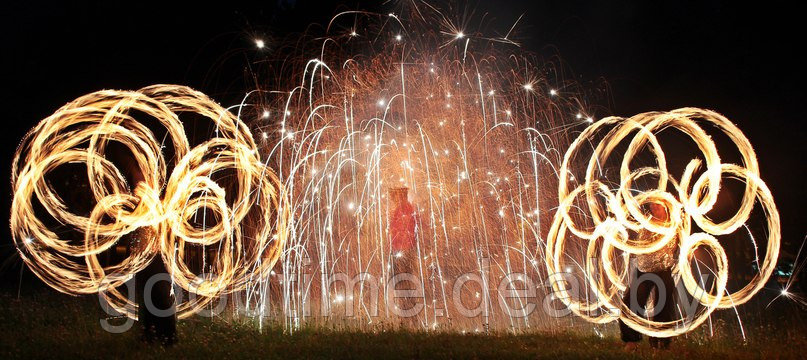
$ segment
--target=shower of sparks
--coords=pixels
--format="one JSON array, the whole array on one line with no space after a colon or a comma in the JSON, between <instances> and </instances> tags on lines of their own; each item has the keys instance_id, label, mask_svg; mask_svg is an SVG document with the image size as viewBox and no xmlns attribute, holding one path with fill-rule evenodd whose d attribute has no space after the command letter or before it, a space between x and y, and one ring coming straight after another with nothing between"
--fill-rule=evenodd
<instances>
[{"instance_id":1,"label":"shower of sparks","mask_svg":"<svg viewBox=\"0 0 807 360\"><path fill-rule=\"evenodd\" d=\"M564 150L571 140L566 133L586 127L588 121L574 117L583 108L593 112L576 83L564 81L556 64L542 61L507 38L490 37L463 24L463 31L431 6L414 9L404 15L349 11L333 17L324 34L306 35L272 59L271 54L261 55L256 74L271 74L262 86L247 94L241 106L258 110L251 125L270 134L261 147L289 193L293 215L289 240L276 277L264 302L267 316L282 317L290 328L319 320L315 315L323 307L338 315L350 301L335 302L346 297L344 283L328 281L336 274L370 274L383 286L390 277L391 264L399 257L411 256L416 264L414 272L426 294L418 300L426 306L414 321L422 328L440 327L476 331L482 328L523 329L560 323L539 310L527 318L509 315L496 304L505 300L497 287L504 274L523 274L545 293L544 238L556 201L553 195ZM390 247L388 188L409 187L410 200L418 210L416 244L410 254L395 253ZM359 282L355 287L354 315L346 321L368 324L392 317L380 291L379 317L372 314L371 287ZM471 282L456 291L469 308L482 308L480 316L463 317L452 307L453 281L466 274L480 277L479 284ZM271 118L262 120L259 109L271 109ZM574 97L555 96L558 87Z\"/></svg>"},{"instance_id":2,"label":"shower of sparks","mask_svg":"<svg viewBox=\"0 0 807 360\"><path fill-rule=\"evenodd\" d=\"M186 317L208 304L216 297L253 286L254 281L267 277L281 253L287 234L285 230L288 214L278 177L259 158L256 145L248 128L236 117L203 94L183 86L154 85L135 92L105 90L83 96L67 104L42 121L26 135L16 153L12 171L13 200L10 224L15 243L23 260L36 275L53 288L68 294L102 293L117 311L135 319L137 312L135 303L118 288L158 256L164 262L173 282L194 296L177 305L179 318ZM50 173L67 164L84 165L91 194L86 195L92 209L87 213L79 209L70 194L61 193L51 184ZM192 148L179 117L189 112L205 118L215 127L215 135ZM123 260L110 263L117 246L129 247ZM131 155L127 167L112 160L128 150ZM123 238L138 229L148 230L135 242ZM172 146L173 162L169 163L164 152L166 139ZM201 256L209 256L200 272L192 271ZM132 172L142 180L130 185L125 176ZM160 142L154 128L165 134ZM134 118L151 118L151 124Z\"/></svg>"},{"instance_id":3,"label":"shower of sparks","mask_svg":"<svg viewBox=\"0 0 807 360\"><path fill-rule=\"evenodd\" d=\"M549 273L559 273L569 260L579 264L594 297L580 296L563 281L553 281L552 286L557 297L566 303L574 313L591 322L604 323L619 319L638 331L656 337L670 337L690 331L704 322L715 309L733 308L750 300L764 285L774 271L780 248L780 219L770 191L760 178L756 155L750 143L741 131L725 117L712 111L694 108L684 108L668 112L643 113L629 118L610 117L600 120L582 132L567 151L560 169L559 192L560 203L548 236L545 259ZM662 248L671 241L679 241L678 263L672 270L675 277L680 277L688 293L702 305L696 315L669 322L654 322L634 313L622 300L620 293L627 290L628 262L624 260L629 254L647 254ZM747 222L756 203L766 216L767 244L761 263L757 258L759 270L745 286L734 292L727 291L728 263L726 252L715 237L733 233ZM668 172L666 156L656 136L660 131L676 129L692 139L706 162L701 173L701 160L692 159L678 178ZM736 213L725 221L716 223L708 215L716 204L723 176L745 182L745 188L741 203ZM743 166L721 162L716 145L701 125L717 128L730 138L741 156ZM708 248L715 260L711 272L716 276L710 288L696 278L691 267L698 247ZM651 201L663 203L670 211L670 221L664 224L651 222L650 217L640 210L641 205ZM621 158L617 158L619 181L610 181L601 167L615 151L620 143L628 145ZM655 166L631 168L644 148L655 158ZM577 240L585 246L585 259L568 255L565 250ZM581 155L587 164L583 174L570 166ZM641 228L659 235L650 239L640 239L635 236ZM636 190L641 178L653 178L650 189ZM693 233L692 222L702 231Z\"/></svg>"}]
</instances>

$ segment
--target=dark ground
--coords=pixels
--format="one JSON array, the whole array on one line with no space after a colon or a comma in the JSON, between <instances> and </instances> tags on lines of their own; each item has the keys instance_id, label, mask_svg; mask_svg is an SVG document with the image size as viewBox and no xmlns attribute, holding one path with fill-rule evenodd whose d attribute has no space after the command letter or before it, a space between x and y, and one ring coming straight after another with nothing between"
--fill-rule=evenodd
<instances>
[{"instance_id":1,"label":"dark ground","mask_svg":"<svg viewBox=\"0 0 807 360\"><path fill-rule=\"evenodd\" d=\"M0 353L5 358L120 358L143 359L188 358L274 358L432 359L541 358L564 359L590 358L607 359L653 358L708 359L802 358L807 341L804 335L803 310L794 310L791 303L779 302L759 319L752 315L744 319L747 341L743 342L736 327L730 323L731 309L714 317L712 337L705 325L682 337L673 340L670 351L654 352L644 340L638 352L628 356L622 350L622 344L614 334L615 324L606 325L604 329L611 330L602 338L589 331L564 330L554 333L513 334L499 333L488 335L447 332L415 332L393 328L368 330L307 328L291 333L285 333L277 326L265 325L261 333L252 319L216 318L212 320L196 316L178 323L179 343L173 347L148 346L139 341L136 324L128 333L114 334L104 331L98 323L104 317L95 297L76 298L62 295L50 290L24 291L20 300L15 293L0 294ZM779 319L773 314L791 314ZM789 313L778 307L790 308Z\"/></svg>"}]
</instances>

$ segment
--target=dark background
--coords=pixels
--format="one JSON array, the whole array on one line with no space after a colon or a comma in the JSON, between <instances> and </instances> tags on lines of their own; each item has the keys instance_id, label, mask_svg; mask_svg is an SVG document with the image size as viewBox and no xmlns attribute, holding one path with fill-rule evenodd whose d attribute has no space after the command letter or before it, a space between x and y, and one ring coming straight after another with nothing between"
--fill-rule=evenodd
<instances>
[{"instance_id":1,"label":"dark background","mask_svg":"<svg viewBox=\"0 0 807 360\"><path fill-rule=\"evenodd\" d=\"M785 252L795 253L807 231L805 211L805 128L804 7L774 0L739 6L737 1L704 1L693 4L663 1L609 2L498 0L461 3L454 8L492 14L496 30L505 33L520 14L526 13L517 30L525 48L537 52L557 52L583 84L604 79L610 87L610 98L602 104L608 113L596 114L629 116L641 112L691 106L714 109L726 115L744 131L757 151L763 179L770 185L782 216ZM342 2L287 0L241 5L233 1L147 4L141 2L52 4L30 1L0 5L3 104L1 121L4 139L0 147L3 177L7 180L15 148L25 132L62 105L83 94L104 88L135 89L158 82L191 85L225 104L236 102L243 92L244 67L258 55L252 39L301 32L310 24L327 22L339 5L386 13L400 2ZM0 236L1 272L17 273L19 261L7 260L14 250L7 226ZM12 189L3 185L1 214L8 214Z\"/></svg>"}]
</instances>

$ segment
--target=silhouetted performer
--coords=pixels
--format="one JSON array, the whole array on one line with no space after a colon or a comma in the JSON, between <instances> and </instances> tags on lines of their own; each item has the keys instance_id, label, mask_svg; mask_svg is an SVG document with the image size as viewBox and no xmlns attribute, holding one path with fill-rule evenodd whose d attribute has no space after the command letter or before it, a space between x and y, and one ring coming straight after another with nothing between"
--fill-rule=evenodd
<instances>
[{"instance_id":1,"label":"silhouetted performer","mask_svg":"<svg viewBox=\"0 0 807 360\"><path fill-rule=\"evenodd\" d=\"M138 308L138 318L142 331L142 340L149 343L156 342L166 346L174 344L177 340L176 333L176 314L175 299L171 292L172 283L161 258L157 255L148 266L135 275L136 293ZM155 236L151 230L142 228L130 234L132 241L138 242L142 238Z\"/></svg>"},{"instance_id":2,"label":"silhouetted performer","mask_svg":"<svg viewBox=\"0 0 807 360\"><path fill-rule=\"evenodd\" d=\"M663 322L672 321L675 309L674 300L675 285L671 270L677 261L676 256L678 245L677 236L662 248L653 253L637 255L637 269L633 273L629 287L625 292L623 301L635 313L641 315L645 313L646 305L651 293L655 289L657 293L655 307L649 317L652 321ZM620 320L621 337L625 344L625 350L630 351L635 350L642 337L640 333L629 327ZM652 222L658 224L664 224L670 221L668 209L663 204L656 202L650 202L648 206ZM651 337L649 341L652 347L664 349L669 348L670 338L655 338ZM649 238L661 236L647 230L642 230L639 234L640 238ZM647 277L640 279L644 274L651 274L657 277L654 281ZM660 278L662 287L658 287L657 282ZM636 298L632 298L634 293Z\"/></svg>"},{"instance_id":3,"label":"silhouetted performer","mask_svg":"<svg viewBox=\"0 0 807 360\"><path fill-rule=\"evenodd\" d=\"M161 257L157 255L147 267L135 274L135 295L138 307L138 320L142 329L142 340L148 343L157 342L167 346L177 342L176 329L176 308L175 299L172 293L172 282ZM142 227L128 234L129 246L132 251L136 251L155 239L157 235L153 229ZM134 187L144 179L140 169L134 161L124 161Z\"/></svg>"}]
</instances>

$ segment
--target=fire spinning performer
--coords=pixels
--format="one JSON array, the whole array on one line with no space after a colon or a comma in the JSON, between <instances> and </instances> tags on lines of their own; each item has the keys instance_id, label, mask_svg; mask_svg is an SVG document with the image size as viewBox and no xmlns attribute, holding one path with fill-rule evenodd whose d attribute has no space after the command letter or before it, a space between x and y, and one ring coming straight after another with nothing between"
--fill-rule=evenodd
<instances>
[{"instance_id":1,"label":"fire spinning performer","mask_svg":"<svg viewBox=\"0 0 807 360\"><path fill-rule=\"evenodd\" d=\"M138 308L138 318L142 331L142 341L149 343L158 342L166 347L177 342L176 329L176 300L172 293L172 283L160 276L170 276L164 264L160 259L155 259L142 270L135 274L136 297ZM135 244L145 242L154 237L156 233L150 228L140 228L129 235L130 241Z\"/></svg>"},{"instance_id":2,"label":"fire spinning performer","mask_svg":"<svg viewBox=\"0 0 807 360\"><path fill-rule=\"evenodd\" d=\"M135 295L138 314L137 318L141 328L141 340L147 343L158 342L166 347L175 344L178 340L176 330L176 300L172 292L172 282L165 281L171 277L161 259L153 259L146 267L135 274ZM131 250L146 251L145 247L152 243L159 234L151 227L141 227L125 236ZM137 184L146 181L136 162L129 158L123 158L118 161L124 165L132 180L132 184Z\"/></svg>"},{"instance_id":3,"label":"fire spinning performer","mask_svg":"<svg viewBox=\"0 0 807 360\"><path fill-rule=\"evenodd\" d=\"M601 324L616 320L623 324L623 340L636 342L641 338L626 327L652 337L667 338L687 333L704 323L715 310L734 308L747 302L762 289L774 271L781 244L781 223L772 195L759 176L759 165L751 144L738 128L725 117L713 111L695 108L684 108L666 112L648 112L628 118L610 117L602 119L585 130L566 152L559 174L559 206L547 238L546 252L547 269L550 274L562 273L567 259L575 255L566 252L568 240L588 242L583 273L595 296L572 297L568 282L556 281L551 284L554 294L575 314L591 322ZM758 254L758 272L739 290L728 292L729 258L719 239L736 231L745 225L758 203L765 221L767 245L761 248L751 236L754 251ZM669 129L679 131L694 141L703 157L691 159L680 176L676 177L667 170L667 159L655 134ZM738 211L726 221L715 222L710 214L717 201L723 178L733 178L745 183L745 190ZM688 294L701 305L695 311L668 321L662 320L671 314L673 284L670 273L674 274ZM703 128L715 127L730 138L739 151L742 165L723 163L711 136ZM617 191L612 191L608 184L615 181L596 169L613 155L620 144L632 137L622 157ZM707 288L696 277L704 273L692 266L698 248L711 253L713 262L707 270L715 278ZM593 226L580 227L568 211L582 193L585 197L590 213L580 217L592 222ZM587 147L593 148L585 175L575 179L569 165ZM631 161L648 145L656 160L656 166L630 170ZM659 289L660 299L654 310L655 319L649 321L639 309L654 287ZM659 180L658 186L638 191L632 185L636 179L651 175ZM630 278L630 263L621 260L637 254L639 272L630 287L626 278ZM659 203L651 207L645 215L640 207L652 202ZM643 284L643 278L656 281L656 286ZM619 294L630 293L624 302ZM571 191L569 180L575 181ZM637 347L628 343L628 350ZM699 168L705 171L696 176Z\"/></svg>"},{"instance_id":4,"label":"fire spinning performer","mask_svg":"<svg viewBox=\"0 0 807 360\"><path fill-rule=\"evenodd\" d=\"M79 295L96 293L114 312L142 322L145 340L170 344L176 341L176 319L183 319L202 309L218 297L256 287L266 282L285 245L291 213L278 177L260 156L250 131L239 118L200 92L179 85L155 85L135 91L103 90L80 97L43 120L26 135L17 151L13 162L11 184L14 190L10 226L20 257L33 272L48 285L66 294ZM47 177L65 164L85 165L90 194L80 203L66 202ZM200 144L191 147L178 113L193 113L211 121L217 131ZM157 131L166 131L165 142L149 127L134 117L141 113L158 122ZM136 281L136 294L118 289L134 276ZM185 293L189 294L184 301L177 300ZM197 214L207 214L197 220Z\"/></svg>"},{"instance_id":5,"label":"fire spinning performer","mask_svg":"<svg viewBox=\"0 0 807 360\"><path fill-rule=\"evenodd\" d=\"M676 255L678 251L678 241L676 237L659 250L646 254L641 254L636 257L637 268L633 273L629 287L624 294L623 300L635 314L644 314L648 319L659 322L672 322L675 308L674 300L675 283L672 276L672 269L677 261ZM625 350L630 352L635 351L642 338L641 333L628 326L620 319L619 323L622 340L625 344ZM670 220L669 213L666 206L660 202L653 201L647 204L651 222L660 225L668 224ZM650 345L657 349L669 349L670 337L661 338L650 337ZM650 242L661 236L643 228L639 233L639 239L646 239ZM651 294L654 289L656 290L656 299L651 311L647 312L646 305Z\"/></svg>"}]
</instances>

